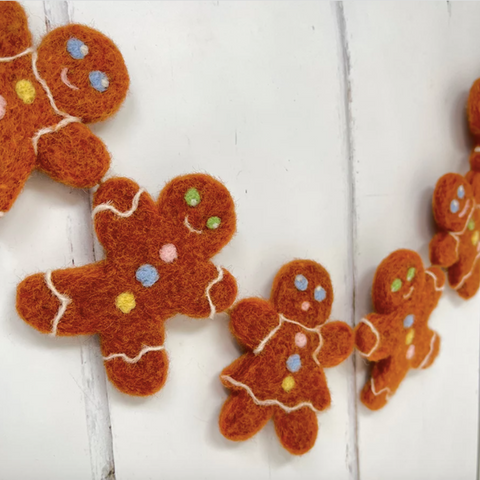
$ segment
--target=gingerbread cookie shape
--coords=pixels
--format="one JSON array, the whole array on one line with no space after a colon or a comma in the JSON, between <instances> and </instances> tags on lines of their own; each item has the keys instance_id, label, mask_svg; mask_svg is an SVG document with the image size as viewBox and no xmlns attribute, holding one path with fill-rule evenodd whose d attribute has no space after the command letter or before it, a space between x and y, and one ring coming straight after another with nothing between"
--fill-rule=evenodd
<instances>
[{"instance_id":1,"label":"gingerbread cookie shape","mask_svg":"<svg viewBox=\"0 0 480 480\"><path fill-rule=\"evenodd\" d=\"M467 179L459 174L449 173L440 178L436 185L433 197L433 214L439 230L430 243L430 259L431 263L448 269L448 276L449 284L463 299L468 299L475 295L480 285L480 220L480 214L472 186ZM467 178L472 178L468 174Z\"/></svg>"},{"instance_id":2,"label":"gingerbread cookie shape","mask_svg":"<svg viewBox=\"0 0 480 480\"><path fill-rule=\"evenodd\" d=\"M209 317L228 308L235 300L237 290L235 278L225 269L215 266L210 259L228 243L235 232L236 220L233 201L225 186L208 175L193 174L175 178L166 185L156 202L134 182L125 178L114 178L103 183L95 194L93 214L97 236L107 252L105 260L89 265L33 275L22 281L17 290L17 311L24 320L42 333L63 336L99 334L104 362L109 379L120 390L130 395L146 396L157 392L164 384L167 377L168 361L164 344L165 335L164 324L167 319L178 313L197 318Z\"/></svg>"},{"instance_id":3,"label":"gingerbread cookie shape","mask_svg":"<svg viewBox=\"0 0 480 480\"><path fill-rule=\"evenodd\" d=\"M440 344L440 336L428 327L428 321L442 294L445 282L445 276L439 267L432 267L425 269L421 258L415 251L401 249L392 253L381 262L375 273L372 290L372 298L376 313L370 313L360 320L355 330L355 345L361 355L374 363L369 381L365 384L360 397L365 406L372 410L377 410L383 407L396 391L410 369L425 369L432 365L439 352Z\"/></svg>"},{"instance_id":4,"label":"gingerbread cookie shape","mask_svg":"<svg viewBox=\"0 0 480 480\"><path fill-rule=\"evenodd\" d=\"M221 381L231 392L220 413L219 425L221 433L230 440L241 441L253 436L273 417L276 431L282 445L292 454L302 455L312 448L317 437L318 427L316 415L330 405L330 394L323 369L336 366L349 356L353 348L353 331L346 323L339 321L328 321L333 301L333 290L329 274L322 266L312 260L295 260L283 266L276 276L273 284L270 301L259 298L250 298L241 301L232 308L230 327L233 334L247 352L221 372Z\"/></svg>"},{"instance_id":5,"label":"gingerbread cookie shape","mask_svg":"<svg viewBox=\"0 0 480 480\"><path fill-rule=\"evenodd\" d=\"M84 124L105 120L117 111L125 98L129 84L129 77L122 55L111 40L99 32L83 25L72 24L54 29L43 38L37 50L33 46L25 12L17 2L0 2L0 216L11 208L31 172L35 169L43 171L55 180L73 187L89 188L98 184L109 168L110 156L104 144Z\"/></svg>"}]
</instances>

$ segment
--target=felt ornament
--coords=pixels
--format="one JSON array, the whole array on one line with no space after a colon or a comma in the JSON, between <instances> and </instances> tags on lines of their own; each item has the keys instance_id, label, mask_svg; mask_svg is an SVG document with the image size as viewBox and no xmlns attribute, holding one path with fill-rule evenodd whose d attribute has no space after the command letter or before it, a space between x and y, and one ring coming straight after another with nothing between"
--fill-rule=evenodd
<instances>
[{"instance_id":1,"label":"felt ornament","mask_svg":"<svg viewBox=\"0 0 480 480\"><path fill-rule=\"evenodd\" d=\"M464 299L468 299L475 295L480 285L480 264L478 260L480 256L480 214L473 187L469 182L473 177L474 172L470 171L466 178L458 174L449 173L441 177L436 184L433 196L433 214L439 230L430 243L430 259L433 264L448 268L448 278L450 286Z\"/></svg>"},{"instance_id":2,"label":"felt ornament","mask_svg":"<svg viewBox=\"0 0 480 480\"><path fill-rule=\"evenodd\" d=\"M372 290L372 299L376 313L371 313L361 319L355 330L355 345L362 356L374 363L370 378L361 392L361 400L370 410L377 410L383 407L395 392L410 369L425 369L432 365L439 352L440 344L440 336L428 327L428 321L442 294L445 282L445 276L439 267L431 267L426 270L420 257L415 251L401 249L392 253L382 261L375 273Z\"/></svg>"},{"instance_id":3,"label":"felt ornament","mask_svg":"<svg viewBox=\"0 0 480 480\"><path fill-rule=\"evenodd\" d=\"M32 47L32 38L28 29L26 13L18 3L2 1L0 5L0 216L10 209L31 172L35 169L41 170L56 180L72 187L89 188L99 183L109 167L110 156L104 144L84 124L105 120L118 110L126 95L129 83L128 73L121 54L113 42L101 33L86 26L74 24L56 28L45 36L37 49Z\"/></svg>"},{"instance_id":4,"label":"felt ornament","mask_svg":"<svg viewBox=\"0 0 480 480\"><path fill-rule=\"evenodd\" d=\"M156 202L134 182L125 178L114 178L103 183L95 194L93 214L96 233L106 252L106 259L90 265L33 275L25 279L17 288L17 311L24 320L42 333L62 336L99 334L104 362L109 379L121 391L131 395L146 396L157 392L164 384L167 377L168 361L164 344L165 335L164 324L167 319L178 313L197 318L209 317L230 307L237 295L236 281L226 269L214 265L210 259L228 243L235 232L236 220L233 200L225 186L208 175L192 174L176 178L166 185Z\"/></svg>"},{"instance_id":5,"label":"felt ornament","mask_svg":"<svg viewBox=\"0 0 480 480\"><path fill-rule=\"evenodd\" d=\"M311 449L316 441L318 427L316 414L329 407L331 400L323 368L336 366L349 356L353 348L353 331L346 323L339 321L328 321L333 301L333 290L329 274L320 264L309 260L295 260L283 266L274 279L270 301L259 298L250 298L241 301L232 309L230 327L233 334L241 345L245 347L246 353L222 371L221 381L231 392L221 411L219 421L220 431L226 438L236 441L246 440L256 434L272 417L281 443L290 453L300 455Z\"/></svg>"}]
</instances>

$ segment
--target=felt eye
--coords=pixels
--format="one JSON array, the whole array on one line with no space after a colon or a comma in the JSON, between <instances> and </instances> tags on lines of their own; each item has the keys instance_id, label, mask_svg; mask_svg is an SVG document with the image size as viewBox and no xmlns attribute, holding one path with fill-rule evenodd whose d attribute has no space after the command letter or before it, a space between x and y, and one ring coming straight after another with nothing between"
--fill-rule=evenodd
<instances>
[{"instance_id":1,"label":"felt eye","mask_svg":"<svg viewBox=\"0 0 480 480\"><path fill-rule=\"evenodd\" d=\"M326 298L326 292L324 288L320 286L317 286L314 291L314 297L316 301L321 302Z\"/></svg>"},{"instance_id":2,"label":"felt eye","mask_svg":"<svg viewBox=\"0 0 480 480\"><path fill-rule=\"evenodd\" d=\"M93 88L98 91L102 93L106 91L109 86L109 82L108 78L105 73L104 73L100 71L92 71L89 75L90 83Z\"/></svg>"},{"instance_id":3,"label":"felt eye","mask_svg":"<svg viewBox=\"0 0 480 480\"><path fill-rule=\"evenodd\" d=\"M450 205L450 209L451 213L457 213L459 209L459 204L458 200L455 199L451 201Z\"/></svg>"},{"instance_id":4,"label":"felt eye","mask_svg":"<svg viewBox=\"0 0 480 480\"><path fill-rule=\"evenodd\" d=\"M219 217L213 216L215 217L211 217L208 219L206 224L209 229L213 230L217 229L220 225L221 224L221 220Z\"/></svg>"},{"instance_id":5,"label":"felt eye","mask_svg":"<svg viewBox=\"0 0 480 480\"><path fill-rule=\"evenodd\" d=\"M294 283L297 290L301 291L305 291L308 287L308 280L302 275L300 274L296 276L295 279Z\"/></svg>"},{"instance_id":6,"label":"felt eye","mask_svg":"<svg viewBox=\"0 0 480 480\"><path fill-rule=\"evenodd\" d=\"M463 199L465 195L464 187L461 185L460 185L457 190L457 195L459 199Z\"/></svg>"},{"instance_id":7,"label":"felt eye","mask_svg":"<svg viewBox=\"0 0 480 480\"><path fill-rule=\"evenodd\" d=\"M397 278L392 282L391 286L391 290L392 292L396 292L400 290L402 286L402 282L401 279Z\"/></svg>"},{"instance_id":8,"label":"felt eye","mask_svg":"<svg viewBox=\"0 0 480 480\"><path fill-rule=\"evenodd\" d=\"M190 188L186 193L184 197L185 200L188 205L192 207L196 207L200 202L201 198L200 194L197 189L193 188Z\"/></svg>"},{"instance_id":9,"label":"felt eye","mask_svg":"<svg viewBox=\"0 0 480 480\"><path fill-rule=\"evenodd\" d=\"M410 267L407 273L406 279L410 282L415 277L416 269L414 267Z\"/></svg>"},{"instance_id":10,"label":"felt eye","mask_svg":"<svg viewBox=\"0 0 480 480\"><path fill-rule=\"evenodd\" d=\"M88 46L80 40L75 38L72 38L67 41L67 50L71 57L75 59L80 60L84 58L89 52Z\"/></svg>"}]
</instances>

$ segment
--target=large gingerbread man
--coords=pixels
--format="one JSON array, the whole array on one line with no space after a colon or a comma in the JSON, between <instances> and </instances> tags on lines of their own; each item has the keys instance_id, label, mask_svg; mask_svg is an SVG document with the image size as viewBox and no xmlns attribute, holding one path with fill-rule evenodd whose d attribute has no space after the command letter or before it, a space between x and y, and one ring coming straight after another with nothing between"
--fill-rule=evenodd
<instances>
[{"instance_id":1,"label":"large gingerbread man","mask_svg":"<svg viewBox=\"0 0 480 480\"><path fill-rule=\"evenodd\" d=\"M221 380L231 392L221 411L219 423L222 434L230 440L246 440L258 432L272 416L281 443L289 452L299 455L311 450L316 440L318 428L316 414L328 407L331 400L323 368L336 366L349 356L353 348L353 332L346 323L338 321L326 322L330 314L333 301L333 290L329 274L320 264L309 260L295 260L283 266L274 279L270 301L254 298L242 300L231 311L231 331L248 352L222 371Z\"/></svg>"},{"instance_id":2,"label":"large gingerbread man","mask_svg":"<svg viewBox=\"0 0 480 480\"><path fill-rule=\"evenodd\" d=\"M213 264L210 259L228 243L235 231L236 221L233 201L228 191L220 182L205 174L193 174L176 178L166 185L156 202L134 182L125 178L114 178L103 183L95 194L93 214L97 236L106 250L106 259L90 265L33 275L25 279L19 286L17 292L17 310L24 320L42 333L62 336L100 334L103 357L108 376L118 389L128 394L144 396L157 392L163 385L167 376L168 361L164 344L165 335L164 322L177 313L200 318L210 316L229 307L236 297L236 281L228 271Z\"/></svg>"},{"instance_id":3,"label":"large gingerbread man","mask_svg":"<svg viewBox=\"0 0 480 480\"><path fill-rule=\"evenodd\" d=\"M361 355L374 363L370 379L365 385L361 393L361 400L370 410L377 410L383 407L396 391L410 369L424 369L429 367L438 355L440 344L440 336L428 327L428 321L431 313L437 304L444 288L445 276L439 267L431 267L425 270L422 260L416 252L409 250L397 250L384 259L377 269L373 280L372 297L376 313L371 313L361 319L355 330L355 344Z\"/></svg>"},{"instance_id":4,"label":"large gingerbread man","mask_svg":"<svg viewBox=\"0 0 480 480\"><path fill-rule=\"evenodd\" d=\"M439 231L430 242L430 260L433 264L448 268L448 278L450 286L464 299L469 299L477 292L480 284L480 215L473 188L467 179L473 179L470 171L466 178L458 174L450 173L443 176L438 180L433 197L433 212Z\"/></svg>"},{"instance_id":5,"label":"large gingerbread man","mask_svg":"<svg viewBox=\"0 0 480 480\"><path fill-rule=\"evenodd\" d=\"M128 73L121 54L112 41L97 31L85 26L73 24L55 29L45 36L37 50L33 48L25 12L17 2L1 2L0 3L0 216L10 209L31 172L36 168L44 172L56 180L73 187L88 188L97 185L108 169L110 161L110 156L104 144L84 124L104 120L118 110L126 95L129 83Z\"/></svg>"}]
</instances>

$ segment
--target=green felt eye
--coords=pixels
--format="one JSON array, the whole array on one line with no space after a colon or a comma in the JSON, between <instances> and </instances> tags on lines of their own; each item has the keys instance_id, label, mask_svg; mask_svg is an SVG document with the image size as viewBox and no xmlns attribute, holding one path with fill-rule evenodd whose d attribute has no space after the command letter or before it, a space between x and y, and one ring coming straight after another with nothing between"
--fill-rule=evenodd
<instances>
[{"instance_id":1,"label":"green felt eye","mask_svg":"<svg viewBox=\"0 0 480 480\"><path fill-rule=\"evenodd\" d=\"M398 278L394 280L391 285L391 290L392 292L396 292L400 290L402 286L402 281Z\"/></svg>"},{"instance_id":2,"label":"green felt eye","mask_svg":"<svg viewBox=\"0 0 480 480\"><path fill-rule=\"evenodd\" d=\"M220 226L221 222L221 220L219 217L213 216L215 217L210 217L207 221L207 228L212 229L216 229Z\"/></svg>"},{"instance_id":3,"label":"green felt eye","mask_svg":"<svg viewBox=\"0 0 480 480\"><path fill-rule=\"evenodd\" d=\"M414 279L416 273L416 269L413 267L412 267L408 270L407 275L407 281L410 281Z\"/></svg>"},{"instance_id":4,"label":"green felt eye","mask_svg":"<svg viewBox=\"0 0 480 480\"><path fill-rule=\"evenodd\" d=\"M187 204L192 207L196 207L200 202L201 198L200 194L197 189L193 188L190 188L186 193L184 198Z\"/></svg>"}]
</instances>

